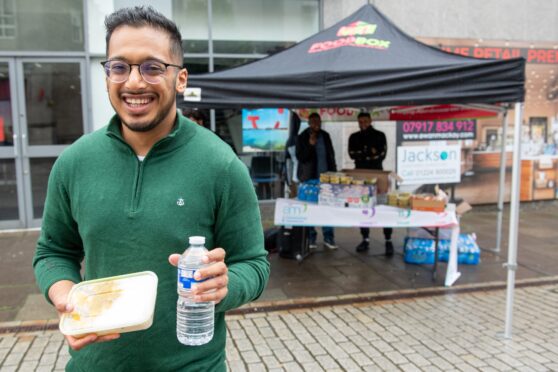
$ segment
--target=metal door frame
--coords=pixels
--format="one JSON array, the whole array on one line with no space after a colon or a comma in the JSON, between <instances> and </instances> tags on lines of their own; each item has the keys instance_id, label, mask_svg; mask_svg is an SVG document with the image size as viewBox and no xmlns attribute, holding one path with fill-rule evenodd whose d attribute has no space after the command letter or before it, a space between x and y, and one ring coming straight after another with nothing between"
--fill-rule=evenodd
<instances>
[{"instance_id":1,"label":"metal door frame","mask_svg":"<svg viewBox=\"0 0 558 372\"><path fill-rule=\"evenodd\" d=\"M75 57L60 58L54 57L14 57L12 58L0 58L0 62L8 61L10 70L10 91L12 99L12 110L14 126L14 139L13 154L7 158L16 158L16 164L19 213L19 221L0 221L0 229L9 228L27 228L40 227L42 218L35 218L33 210L33 197L30 168L30 159L41 158L57 158L63 150L71 145L29 145L25 91L24 63L78 63L80 73L80 90L81 96L83 133L87 134L88 122L88 88L86 76L88 72L85 68L85 58ZM4 157L0 151L0 159Z\"/></svg>"},{"instance_id":2,"label":"metal door frame","mask_svg":"<svg viewBox=\"0 0 558 372\"><path fill-rule=\"evenodd\" d=\"M22 160L21 137L21 127L18 118L18 95L16 83L16 63L15 58L0 57L0 63L7 63L8 67L8 71L10 95L10 99L12 118L12 134L13 146L0 147L0 159L13 159L15 164L16 178L16 184L18 208L18 219L12 220L0 220L0 229L12 229L25 227L25 208L24 186Z\"/></svg>"}]
</instances>

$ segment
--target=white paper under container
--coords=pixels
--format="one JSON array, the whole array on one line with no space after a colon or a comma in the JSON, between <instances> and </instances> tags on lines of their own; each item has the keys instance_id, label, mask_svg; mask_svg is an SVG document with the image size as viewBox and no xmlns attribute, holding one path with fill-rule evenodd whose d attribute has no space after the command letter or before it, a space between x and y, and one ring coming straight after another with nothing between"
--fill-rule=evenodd
<instances>
[{"instance_id":1,"label":"white paper under container","mask_svg":"<svg viewBox=\"0 0 558 372\"><path fill-rule=\"evenodd\" d=\"M68 296L68 302L74 306L74 312L63 314L60 320L60 329L63 334L78 337L93 333L99 335L128 332L147 329L152 325L156 298L158 278L155 273L148 271L81 282L73 287Z\"/></svg>"}]
</instances>

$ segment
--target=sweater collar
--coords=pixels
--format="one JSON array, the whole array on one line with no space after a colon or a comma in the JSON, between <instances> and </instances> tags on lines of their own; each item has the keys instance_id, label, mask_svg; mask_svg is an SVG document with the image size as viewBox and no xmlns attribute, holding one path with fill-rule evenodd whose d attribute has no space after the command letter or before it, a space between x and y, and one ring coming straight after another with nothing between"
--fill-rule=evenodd
<instances>
[{"instance_id":1,"label":"sweater collar","mask_svg":"<svg viewBox=\"0 0 558 372\"><path fill-rule=\"evenodd\" d=\"M190 122L179 112L177 112L177 116L172 129L166 136L155 143L149 152L164 153L169 152L186 144L195 134L195 124ZM119 141L127 146L131 149L128 143L123 138L121 130L122 123L118 115L114 115L109 122L108 126L106 128L106 135Z\"/></svg>"}]
</instances>

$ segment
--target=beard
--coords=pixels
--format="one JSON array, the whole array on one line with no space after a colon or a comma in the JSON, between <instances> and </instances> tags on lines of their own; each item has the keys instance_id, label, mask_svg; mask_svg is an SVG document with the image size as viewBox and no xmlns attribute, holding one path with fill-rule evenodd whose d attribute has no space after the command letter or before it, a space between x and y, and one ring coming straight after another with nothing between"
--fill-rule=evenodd
<instances>
[{"instance_id":1,"label":"beard","mask_svg":"<svg viewBox=\"0 0 558 372\"><path fill-rule=\"evenodd\" d=\"M146 121L146 119L138 118L136 121L133 117L126 122L120 114L117 109L115 104L113 103L111 95L109 93L109 100L113 108L117 114L120 119L121 123L127 127L130 131L142 133L148 132L158 127L165 119L173 108L173 106L176 102L174 97L170 96L166 102L161 102L161 105L157 109L155 117L150 121ZM161 99L161 95L159 93L158 98ZM176 82L175 78L174 85Z\"/></svg>"},{"instance_id":2,"label":"beard","mask_svg":"<svg viewBox=\"0 0 558 372\"><path fill-rule=\"evenodd\" d=\"M157 114L153 120L148 122L141 122L141 119L136 122L134 121L126 122L121 119L122 124L126 126L130 130L136 132L148 132L154 129L159 126L162 121L166 118L173 106L173 102L174 101L170 100L158 110Z\"/></svg>"}]
</instances>

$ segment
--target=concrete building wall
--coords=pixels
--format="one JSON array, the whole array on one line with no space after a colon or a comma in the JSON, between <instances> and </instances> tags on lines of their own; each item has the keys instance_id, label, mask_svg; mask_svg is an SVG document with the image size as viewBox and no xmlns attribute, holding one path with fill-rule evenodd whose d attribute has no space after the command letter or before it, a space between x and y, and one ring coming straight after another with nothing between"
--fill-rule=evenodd
<instances>
[{"instance_id":1,"label":"concrete building wall","mask_svg":"<svg viewBox=\"0 0 558 372\"><path fill-rule=\"evenodd\" d=\"M519 41L539 41L558 42L558 0L395 0L369 0L374 5L404 31L412 36L477 39L489 39ZM368 0L323 0L323 8L324 28L329 27L366 4Z\"/></svg>"}]
</instances>

